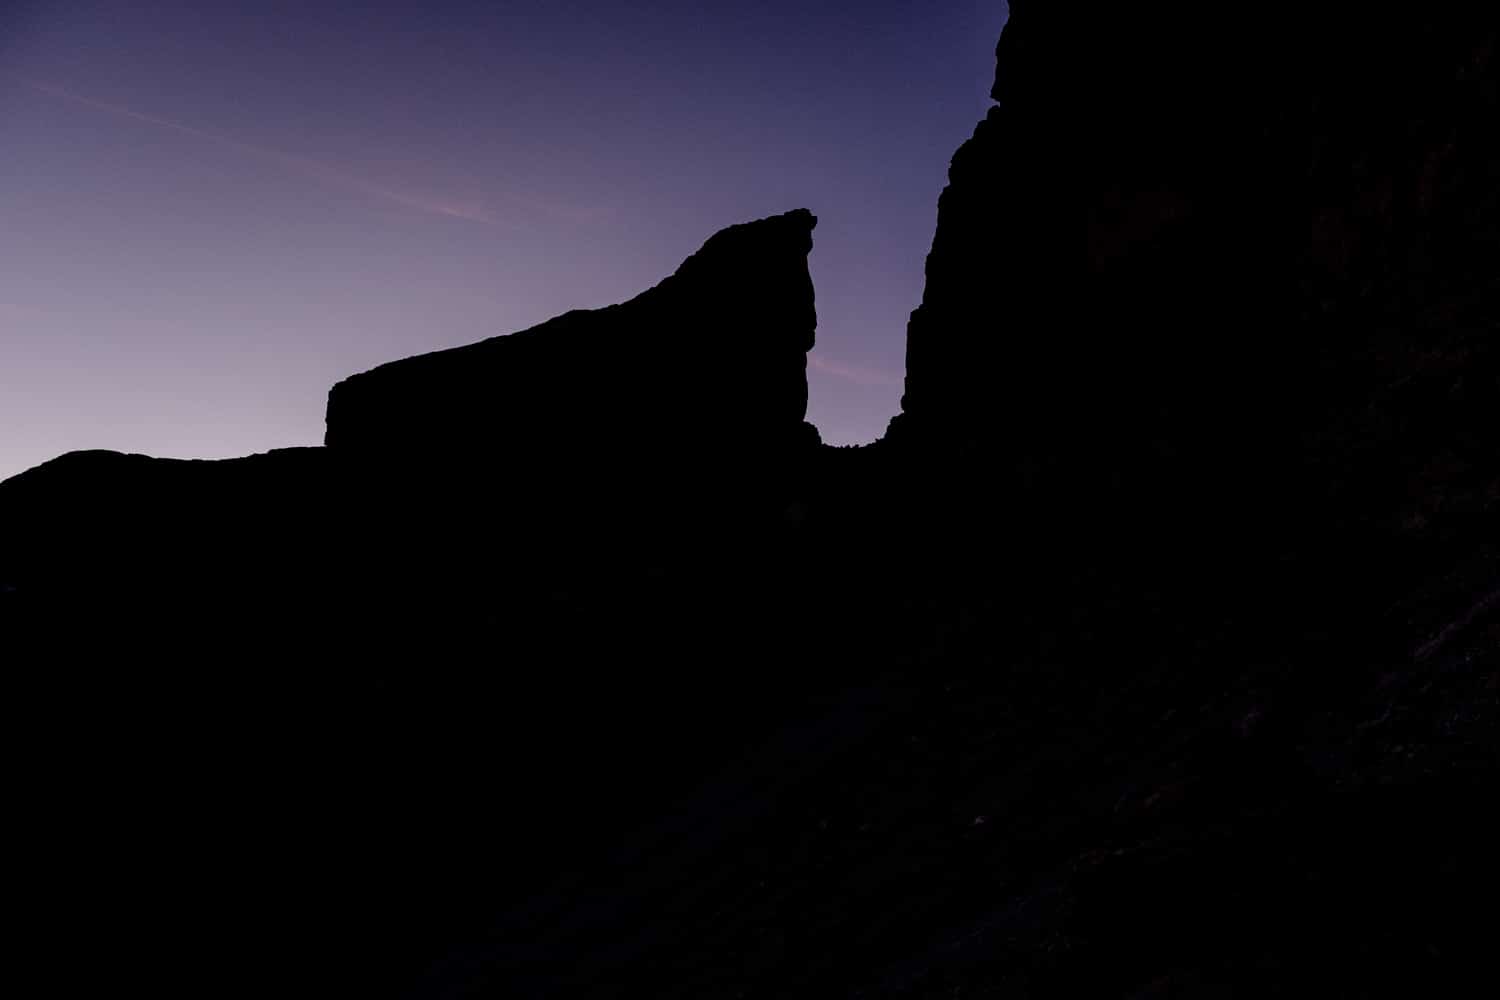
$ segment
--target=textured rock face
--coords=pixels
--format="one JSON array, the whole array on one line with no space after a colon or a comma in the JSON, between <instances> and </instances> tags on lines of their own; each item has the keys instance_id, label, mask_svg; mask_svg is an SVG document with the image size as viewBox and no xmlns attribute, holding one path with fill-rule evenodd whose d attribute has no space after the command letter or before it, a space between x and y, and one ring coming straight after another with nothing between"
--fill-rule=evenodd
<instances>
[{"instance_id":1,"label":"textured rock face","mask_svg":"<svg viewBox=\"0 0 1500 1000\"><path fill-rule=\"evenodd\" d=\"M1458 996L1493 978L1500 757L1500 535L1497 526L1495 33L1489 14L1291 12L1254 22L1212 5L1014 1L990 115L955 159L912 335L906 410L879 448L821 450L774 485L782 505L734 506L741 491L700 489L697 466L624 479L621 464L711 447L727 468L802 432L801 356L812 335L804 212L732 229L636 301L354 377L333 392L329 446L211 464L74 454L0 485L0 650L20 665L20 908L34 915L17 951L80 996L147 982L155 996L943 997ZM450 469L516 456L586 473L530 505L464 501ZM436 454L443 469L385 466L400 454Z\"/></svg>"},{"instance_id":2,"label":"textured rock face","mask_svg":"<svg viewBox=\"0 0 1500 1000\"><path fill-rule=\"evenodd\" d=\"M928 263L925 299L910 320L906 394L891 436L949 450L977 446L1013 467L1030 464L1065 479L1085 467L1094 481L1136 490L1261 491L1260 502L1431 531L1492 506L1498 488L1489 458L1500 449L1500 372L1492 320L1500 311L1500 59L1493 6L1429 5L1387 13L1340 2L1304 5L1282 17L1231 18L1211 6L1167 0L1127 4L1016 0L999 48L994 107L954 158Z\"/></svg>"},{"instance_id":3,"label":"textured rock face","mask_svg":"<svg viewBox=\"0 0 1500 1000\"><path fill-rule=\"evenodd\" d=\"M1036 48L1052 45L1048 32L1030 26L1038 11L1022 1L1011 5L1011 14L998 48L1001 78L991 95L999 100L1002 82L1020 75L1026 85L989 113L951 160L949 184L940 197L937 229L927 263L923 301L908 322L906 389L890 436L899 440L915 434L931 445L1023 438L1052 414L1026 412L1049 374L1043 356L1079 334L1071 314L1078 308L1077 289L1068 287L1076 276L1078 217L1074 150L1057 145L1059 125L1052 116L1069 103L1067 93L1047 91L1068 81L1072 61L1054 62ZM1059 360L1073 351L1058 350Z\"/></svg>"},{"instance_id":4,"label":"textured rock face","mask_svg":"<svg viewBox=\"0 0 1500 1000\"><path fill-rule=\"evenodd\" d=\"M574 311L516 334L387 364L339 382L329 394L326 443L331 448L391 454L461 452L473 461L520 454L581 456L591 454L679 455L692 448L773 450L816 443L816 430L803 422L807 403L806 356L815 339L814 291L806 264L815 217L804 209L719 231L666 280L626 303L592 311Z\"/></svg>"}]
</instances>

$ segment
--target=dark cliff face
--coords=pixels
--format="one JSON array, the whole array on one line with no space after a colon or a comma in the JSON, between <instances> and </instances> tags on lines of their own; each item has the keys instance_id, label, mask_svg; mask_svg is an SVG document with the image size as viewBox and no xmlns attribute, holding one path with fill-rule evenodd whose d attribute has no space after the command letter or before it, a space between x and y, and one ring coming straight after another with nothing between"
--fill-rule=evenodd
<instances>
[{"instance_id":1,"label":"dark cliff face","mask_svg":"<svg viewBox=\"0 0 1500 1000\"><path fill-rule=\"evenodd\" d=\"M1114 499L1170 494L1202 507L1253 506L1277 517L1338 521L1423 543L1472 522L1498 495L1493 456L1500 447L1500 377L1492 319L1500 310L1500 55L1494 9L1443 4L1378 12L1343 2L1302 5L1282 16L1230 17L1210 5L1164 1L1124 4L1016 1L999 47L994 107L954 158L928 263L925 298L910 320L906 393L891 435L931 449L1007 456L994 472L1040 471L1043 495L1102 489Z\"/></svg>"},{"instance_id":2,"label":"dark cliff face","mask_svg":"<svg viewBox=\"0 0 1500 1000\"><path fill-rule=\"evenodd\" d=\"M531 331L389 365L339 383L330 400L329 445L210 463L91 451L68 454L0 484L0 629L29 718L13 730L26 749L24 850L48 862L15 889L36 920L23 948L54 969L64 992L90 992L101 979L152 983L161 996L403 996L420 973L508 906L569 871L585 871L787 715L840 671L812 671L825 639L801 628L813 618L810 576L797 571L806 542L793 474L818 455L816 431L805 423L805 356L814 338L810 212L798 211L721 231L661 284L623 305L566 315ZM105 942L80 929L80 918L130 925ZM135 818L95 825L97 809Z\"/></svg>"},{"instance_id":3,"label":"dark cliff face","mask_svg":"<svg viewBox=\"0 0 1500 1000\"><path fill-rule=\"evenodd\" d=\"M1386 11L1328 2L1239 17L1211 4L1015 2L999 49L993 108L954 158L940 207L923 302L910 319L904 405L883 446L912 499L900 515L947 551L916 554L909 578L963 580L937 607L952 629L931 664L955 675L932 697L947 708L907 715L909 747L887 741L885 766L862 767L857 803L904 761L973 806L967 830L956 807L922 850L970 860L910 864L905 898L930 908L905 931L940 925L923 954L889 966L874 995L1142 996L1457 993L1466 975L1493 976L1479 941L1496 923L1458 916L1496 888L1497 866L1479 845L1498 833L1475 805L1500 767L1494 720L1500 647L1500 189L1500 13L1448 3ZM844 849L900 867L897 832L870 846L859 834L892 815L853 804Z\"/></svg>"},{"instance_id":4,"label":"dark cliff face","mask_svg":"<svg viewBox=\"0 0 1500 1000\"><path fill-rule=\"evenodd\" d=\"M1013 1L989 115L955 157L910 337L907 397L886 441L866 449L806 449L804 363L815 322L805 260L813 218L801 211L723 231L663 283L628 303L350 377L330 394L328 446L213 464L75 454L0 485L0 634L23 671L24 856L46 860L18 889L48 973L65 982L149 983L157 995L703 997L1450 995L1493 972L1500 719L1500 415L1496 14L1409 8L1396 17L1329 3L1238 21L1209 4ZM526 489L467 493L517 470Z\"/></svg>"},{"instance_id":5,"label":"dark cliff face","mask_svg":"<svg viewBox=\"0 0 1500 1000\"><path fill-rule=\"evenodd\" d=\"M1079 230L1076 146L1058 142L1068 131L1057 118L1080 86L1076 75L1087 60L1061 57L1053 32L1032 23L1047 7L1014 2L998 48L1001 81L1021 79L1024 86L991 111L952 158L948 184L939 200L937 229L927 261L923 301L909 319L903 412L892 422L892 439L919 436L927 447L962 446L962 442L1016 441L1042 434L1061 407L1028 413L1029 383L1045 381L1086 332L1078 330L1074 316L1079 304L1072 271ZM1038 364L1045 351L1055 351L1052 366ZM991 96L999 100L1003 89L998 80Z\"/></svg>"},{"instance_id":6,"label":"dark cliff face","mask_svg":"<svg viewBox=\"0 0 1500 1000\"><path fill-rule=\"evenodd\" d=\"M630 453L637 462L648 456L683 456L703 448L748 459L752 452L810 447L817 442L815 429L803 422L807 405L806 354L813 347L816 321L813 286L806 265L816 218L805 209L719 231L663 282L625 303L597 310L570 312L528 330L450 350L401 360L349 378L332 387L328 403L326 444L331 448L397 457L403 455L462 454L473 463L566 453L573 459Z\"/></svg>"}]
</instances>

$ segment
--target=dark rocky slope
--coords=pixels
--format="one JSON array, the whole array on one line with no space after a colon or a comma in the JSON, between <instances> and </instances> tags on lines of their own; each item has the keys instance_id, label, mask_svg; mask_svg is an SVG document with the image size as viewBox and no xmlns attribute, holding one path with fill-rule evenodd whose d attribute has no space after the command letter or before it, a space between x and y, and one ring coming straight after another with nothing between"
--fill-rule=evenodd
<instances>
[{"instance_id":1,"label":"dark rocky slope","mask_svg":"<svg viewBox=\"0 0 1500 1000\"><path fill-rule=\"evenodd\" d=\"M1252 20L1173 0L1117 5L1013 0L990 114L955 158L910 339L907 397L887 439L863 450L802 448L801 356L810 340L804 212L731 230L693 259L755 269L772 305L713 343L730 354L765 347L763 376L710 401L677 395L695 311L743 301L740 279L711 266L700 296L678 275L632 303L354 377L331 400L329 446L217 464L74 455L1 485L0 621L21 670L26 947L71 995L94 983L149 983L156 994L475 997L1466 995L1493 983L1500 706L1499 132L1496 14L1442 5L1390 15L1329 2ZM560 411L543 387L570 363L573 341L611 352L619 333L641 343L624 356L644 404L593 369L599 395ZM623 421L619 439L581 443L567 413Z\"/></svg>"},{"instance_id":2,"label":"dark rocky slope","mask_svg":"<svg viewBox=\"0 0 1500 1000\"><path fill-rule=\"evenodd\" d=\"M812 674L825 639L809 629L815 595L797 572L807 516L792 487L817 453L816 432L802 421L814 315L806 262L813 216L800 211L722 231L662 284L622 306L562 317L538 331L386 367L340 384L331 397L331 445L210 463L91 451L66 455L1 484L0 619L24 716L12 730L24 762L20 840L32 864L15 886L29 925L21 946L68 996L116 983L149 983L157 995L400 995L462 936L560 872L584 871L749 741L816 706L843 682L840 669Z\"/></svg>"}]
</instances>

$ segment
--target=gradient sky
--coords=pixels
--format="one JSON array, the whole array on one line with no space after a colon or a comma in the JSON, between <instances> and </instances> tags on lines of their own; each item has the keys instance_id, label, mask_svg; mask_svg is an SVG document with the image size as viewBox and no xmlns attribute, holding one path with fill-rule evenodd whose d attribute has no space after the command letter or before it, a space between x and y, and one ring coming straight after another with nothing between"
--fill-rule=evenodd
<instances>
[{"instance_id":1,"label":"gradient sky","mask_svg":"<svg viewBox=\"0 0 1500 1000\"><path fill-rule=\"evenodd\" d=\"M341 377L393 359L522 329L568 309L620 302L657 282L720 227L802 206L819 215L811 264L818 295L818 343L810 369L810 418L834 444L873 440L899 405L906 317L918 300L948 160L984 112L1006 5L998 0L753 0L505 0L390 3L373 0L0 0L0 479L73 448L106 448L176 457L221 457L321 442L326 389Z\"/></svg>"}]
</instances>

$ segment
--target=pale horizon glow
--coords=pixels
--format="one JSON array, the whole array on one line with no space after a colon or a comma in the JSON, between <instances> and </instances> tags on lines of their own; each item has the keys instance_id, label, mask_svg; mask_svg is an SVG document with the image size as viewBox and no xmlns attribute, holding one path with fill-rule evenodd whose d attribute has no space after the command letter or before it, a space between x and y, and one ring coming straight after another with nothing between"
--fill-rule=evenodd
<instances>
[{"instance_id":1,"label":"pale horizon glow","mask_svg":"<svg viewBox=\"0 0 1500 1000\"><path fill-rule=\"evenodd\" d=\"M16 0L0 12L0 480L69 451L103 449L176 458L222 458L321 443L327 390L343 377L390 361L526 329L565 312L625 302L669 275L719 229L801 207L819 217L809 262L817 298L816 350L808 357L809 419L832 445L874 441L900 407L907 319L922 297L923 271L950 158L986 112L1005 2L970 0L938 5L882 0L854 7L836 0L654 0L629 6L603 0L357 0L251 4L172 0Z\"/></svg>"}]
</instances>

